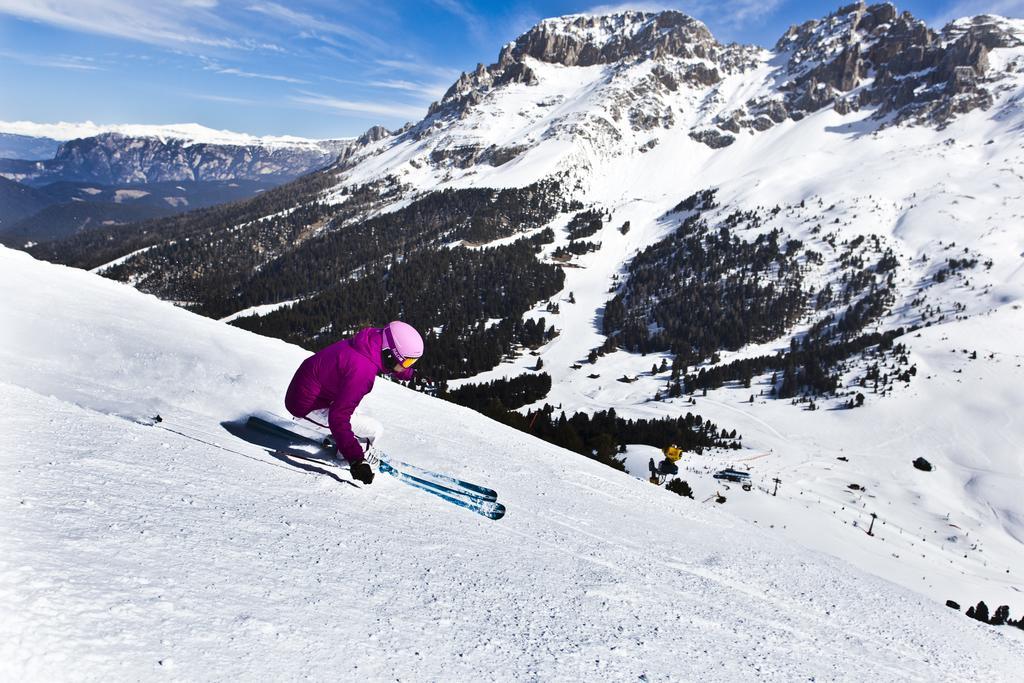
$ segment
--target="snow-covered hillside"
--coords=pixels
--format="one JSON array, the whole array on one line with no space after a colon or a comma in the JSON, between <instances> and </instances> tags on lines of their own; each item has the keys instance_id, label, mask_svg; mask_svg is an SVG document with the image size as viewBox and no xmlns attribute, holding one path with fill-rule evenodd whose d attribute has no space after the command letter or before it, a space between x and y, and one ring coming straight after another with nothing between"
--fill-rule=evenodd
<instances>
[{"instance_id":1,"label":"snow-covered hillside","mask_svg":"<svg viewBox=\"0 0 1024 683\"><path fill-rule=\"evenodd\" d=\"M380 382L365 407L387 425L385 449L400 457L494 486L510 509L505 519L493 523L384 477L367 489L286 465L261 448L233 438L220 425L256 408L279 409L282 392L303 351L187 312L91 274L38 262L23 254L0 249L0 281L5 292L0 350L3 526L0 545L0 677L13 680L184 679L266 678L531 679L825 679L1000 680L1024 667L1019 631L986 627L918 595L794 543L780 531L756 527L498 425L470 411ZM158 413L166 418L162 428L137 422Z\"/></svg>"}]
</instances>

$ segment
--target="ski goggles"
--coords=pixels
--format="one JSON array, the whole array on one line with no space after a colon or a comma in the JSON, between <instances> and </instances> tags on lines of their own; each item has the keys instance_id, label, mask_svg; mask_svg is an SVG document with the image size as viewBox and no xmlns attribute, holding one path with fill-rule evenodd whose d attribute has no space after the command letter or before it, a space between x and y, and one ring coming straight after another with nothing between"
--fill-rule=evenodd
<instances>
[{"instance_id":1,"label":"ski goggles","mask_svg":"<svg viewBox=\"0 0 1024 683\"><path fill-rule=\"evenodd\" d=\"M384 349L385 362L388 367L393 367L396 363L407 369L411 367L420 359L417 357L413 357L405 358L390 349Z\"/></svg>"}]
</instances>

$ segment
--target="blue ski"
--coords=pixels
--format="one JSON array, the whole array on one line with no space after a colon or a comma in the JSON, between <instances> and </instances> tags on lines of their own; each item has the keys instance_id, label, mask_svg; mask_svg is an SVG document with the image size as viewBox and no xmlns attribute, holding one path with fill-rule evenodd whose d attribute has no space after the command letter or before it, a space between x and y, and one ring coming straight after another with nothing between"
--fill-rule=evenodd
<instances>
[{"instance_id":1,"label":"blue ski","mask_svg":"<svg viewBox=\"0 0 1024 683\"><path fill-rule=\"evenodd\" d=\"M451 503L495 520L501 519L504 515L506 510L504 505L493 500L489 500L467 493L458 491L415 476L394 468L388 461L381 460L379 464L380 471L394 477L403 483L435 495ZM334 459L329 460L311 455L307 456L292 454L288 454L289 458L296 459L332 467L338 467L340 462Z\"/></svg>"},{"instance_id":2,"label":"blue ski","mask_svg":"<svg viewBox=\"0 0 1024 683\"><path fill-rule=\"evenodd\" d=\"M385 471L385 463L392 473L398 472L407 483L416 482L421 488L445 490L486 502L495 502L498 494L492 489L461 480L456 478L383 456L380 465L381 471ZM272 414L266 412L248 417L247 425L252 428L274 436L300 441L321 447L329 443L328 436L311 429L298 425Z\"/></svg>"},{"instance_id":3,"label":"blue ski","mask_svg":"<svg viewBox=\"0 0 1024 683\"><path fill-rule=\"evenodd\" d=\"M453 490L486 501L496 501L497 493L492 489L481 486L447 475L422 468L408 463L383 456L381 462L386 463L394 469L401 471L411 477L429 484Z\"/></svg>"},{"instance_id":4,"label":"blue ski","mask_svg":"<svg viewBox=\"0 0 1024 683\"><path fill-rule=\"evenodd\" d=\"M380 470L398 479L406 484L432 494L448 502L494 520L500 519L505 515L506 509L504 505L493 500L487 500L432 483L396 469L383 459L380 464Z\"/></svg>"}]
</instances>

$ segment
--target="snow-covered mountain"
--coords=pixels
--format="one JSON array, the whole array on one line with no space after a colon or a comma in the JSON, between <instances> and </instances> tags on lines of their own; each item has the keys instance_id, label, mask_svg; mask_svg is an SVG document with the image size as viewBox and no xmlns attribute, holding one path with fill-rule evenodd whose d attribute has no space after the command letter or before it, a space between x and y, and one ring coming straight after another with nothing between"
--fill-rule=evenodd
<instances>
[{"instance_id":1,"label":"snow-covered mountain","mask_svg":"<svg viewBox=\"0 0 1024 683\"><path fill-rule=\"evenodd\" d=\"M47 124L20 121L0 123L0 132L20 136L22 145L29 139L62 141L51 159L0 159L0 174L10 179L36 186L58 181L87 182L110 184L182 181L291 179L330 164L359 147L389 134L383 128L375 127L359 138L315 140L289 136L257 136L207 128L197 124L159 125L97 125L90 122Z\"/></svg>"},{"instance_id":2,"label":"snow-covered mountain","mask_svg":"<svg viewBox=\"0 0 1024 683\"><path fill-rule=\"evenodd\" d=\"M323 143L338 142L342 140L317 140L292 136L260 136L213 128L194 123L161 125L139 124L97 124L91 121L79 122L61 122L49 124L26 121L2 121L0 125L0 131L10 134L63 141L92 137L110 133L115 133L128 137L143 138L176 139L198 144L249 146L247 145L320 148Z\"/></svg>"},{"instance_id":3,"label":"snow-covered mountain","mask_svg":"<svg viewBox=\"0 0 1024 683\"><path fill-rule=\"evenodd\" d=\"M11 680L179 679L269 678L438 680L448 678L654 680L818 679L1009 680L1024 666L1019 629L986 627L928 599L793 542L785 531L740 521L724 507L700 505L495 423L469 410L381 381L363 407L386 424L384 447L395 456L494 486L510 511L498 523L481 518L383 475L369 488L282 462L266 449L236 438L221 426L257 408L279 410L283 391L304 350L188 313L124 285L0 248L0 287L19 296L3 298L0 391L3 533L0 542L0 677Z\"/></svg>"},{"instance_id":4,"label":"snow-covered mountain","mask_svg":"<svg viewBox=\"0 0 1024 683\"><path fill-rule=\"evenodd\" d=\"M520 183L558 172L577 177L584 193L593 194L593 182L610 176L618 159L639 158L650 168L665 154L642 157L660 145L675 142L674 154L688 149L696 167L702 159L723 158L691 144L695 140L714 150L743 141L746 148L782 123L787 131L819 129L828 112L838 114L853 132L874 133L902 122L946 126L960 114L993 108L997 95L1005 108L1017 109L1018 101L1007 95L1019 87L1024 21L982 16L952 23L939 33L888 3L870 6L859 3L789 30L772 50L718 43L701 22L676 12L653 14L632 12L600 17L582 15L546 20L503 49L496 64L463 74L418 126L386 146L388 151L367 150L356 158L367 160L345 178L356 183L388 173L416 187ZM818 125L792 126L813 114ZM674 179L687 170L673 164ZM520 173L501 167L511 163Z\"/></svg>"},{"instance_id":5,"label":"snow-covered mountain","mask_svg":"<svg viewBox=\"0 0 1024 683\"><path fill-rule=\"evenodd\" d=\"M22 246L62 238L100 226L118 226L251 197L314 170L336 163L361 147L391 134L385 129L375 126L360 137L348 139L312 140L289 136L255 136L208 128L195 124L160 126L149 125L41 124L22 122L0 122L0 155L0 192L11 200L0 202L0 242ZM23 197L36 194L37 200L29 203Z\"/></svg>"},{"instance_id":6,"label":"snow-covered mountain","mask_svg":"<svg viewBox=\"0 0 1024 683\"><path fill-rule=\"evenodd\" d=\"M364 146L332 168L228 214L146 230L102 231L32 253L100 270L151 293L249 328L313 345L340 336L359 321L406 315L431 332L434 352L452 359L451 386L545 372L553 388L524 411L548 404L569 415L614 409L620 418L647 419L697 412L743 449L712 448L687 456L681 473L702 501L724 493L725 505L750 520L939 600L998 603L1023 611L1024 508L1016 492L1024 486L1024 425L1013 416L1024 399L1020 307L1024 292L1024 107L1024 20L985 16L961 19L937 31L888 4L855 4L788 30L773 49L720 44L698 20L671 11L547 19L501 50L497 63L467 72L411 129ZM621 440L630 472L644 478L656 448ZM715 480L711 474L728 465L749 469L756 486L750 493ZM521 322L541 320L555 331L526 341ZM454 297L472 301L474 309L445 309ZM919 456L935 466L929 473L911 467ZM486 372L472 354L493 352ZM535 249L529 278L521 257Z\"/></svg>"}]
</instances>

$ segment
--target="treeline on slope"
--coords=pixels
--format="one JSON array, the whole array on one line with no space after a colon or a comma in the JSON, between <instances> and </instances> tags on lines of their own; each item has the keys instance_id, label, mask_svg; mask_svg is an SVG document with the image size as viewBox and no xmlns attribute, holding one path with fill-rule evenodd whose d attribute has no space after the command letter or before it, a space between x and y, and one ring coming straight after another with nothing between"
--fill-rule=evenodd
<instances>
[{"instance_id":1,"label":"treeline on slope","mask_svg":"<svg viewBox=\"0 0 1024 683\"><path fill-rule=\"evenodd\" d=\"M499 190L476 188L433 192L404 208L337 229L329 229L270 263L247 281L210 300L215 315L265 303L293 299L323 290L359 271L413 257L422 250L452 241L487 242L538 228L551 220L562 208L556 181L542 181L525 187Z\"/></svg>"},{"instance_id":2,"label":"treeline on slope","mask_svg":"<svg viewBox=\"0 0 1024 683\"><path fill-rule=\"evenodd\" d=\"M905 347L893 344L895 339L917 328L904 329L903 327L881 333L866 333L846 341L828 342L816 337L793 341L790 351L742 359L691 373L672 384L667 397L675 397L686 393L719 388L731 381L750 388L752 377L775 370L769 396L785 399L809 392L814 395L830 395L839 388L840 378L837 366L854 355L876 347L882 352L905 353ZM910 368L900 377L909 381L909 376L916 374L916 369Z\"/></svg>"},{"instance_id":3,"label":"treeline on slope","mask_svg":"<svg viewBox=\"0 0 1024 683\"><path fill-rule=\"evenodd\" d=\"M808 298L802 287L801 253L803 244L797 240L781 241L782 233L777 229L761 234L748 243L732 232L740 223L756 228L761 222L756 214L735 212L714 230L697 214L689 215L671 235L640 253L629 266L627 283L606 306L602 329L620 347L636 352L671 351L682 364L691 365L706 359L720 349L735 350L748 343L768 341L783 334L803 314ZM686 200L681 205L696 206L700 199Z\"/></svg>"},{"instance_id":4,"label":"treeline on slope","mask_svg":"<svg viewBox=\"0 0 1024 683\"><path fill-rule=\"evenodd\" d=\"M545 373L498 380L483 384L469 384L450 391L442 391L439 396L473 409L497 421L620 470L625 467L616 455L624 451L626 444L645 444L661 448L673 444L698 454L707 448L740 448L734 432L729 437L713 423L691 413L676 418L668 417L656 420L629 420L618 417L613 409L592 414L576 413L570 417L548 404L537 410L521 414L514 409L537 401L550 390L550 377Z\"/></svg>"},{"instance_id":5,"label":"treeline on slope","mask_svg":"<svg viewBox=\"0 0 1024 683\"><path fill-rule=\"evenodd\" d=\"M553 252L552 257L557 260L567 260L575 255L582 255L586 253L600 249L601 244L597 242L585 241L571 241L566 245L557 247Z\"/></svg>"},{"instance_id":6,"label":"treeline on slope","mask_svg":"<svg viewBox=\"0 0 1024 683\"><path fill-rule=\"evenodd\" d=\"M369 205L366 201L332 207L321 203L306 204L285 215L275 216L246 227L154 247L110 271L110 277L134 280L139 288L176 301L193 302L192 310L217 318L248 307L309 296L343 281L439 244L458 240L487 241L541 226L560 211L556 182L547 181L520 188L497 190L482 188L433 192L396 211L362 220L360 209ZM290 242L272 249L255 236L267 231L277 235L277 222L295 222L300 231L286 231ZM304 240L298 240L299 232L309 233Z\"/></svg>"},{"instance_id":7,"label":"treeline on slope","mask_svg":"<svg viewBox=\"0 0 1024 683\"><path fill-rule=\"evenodd\" d=\"M603 227L603 222L604 214L598 210L594 209L579 211L570 221L567 227L567 235L570 240L577 240L592 236Z\"/></svg>"},{"instance_id":8,"label":"treeline on slope","mask_svg":"<svg viewBox=\"0 0 1024 683\"><path fill-rule=\"evenodd\" d=\"M624 465L616 456L625 449L625 444L645 444L662 448L674 443L685 450L701 454L707 448L739 448L737 440L722 437L720 429L713 423L691 413L678 417L668 417L656 420L629 420L618 417L613 409L597 412L592 415L580 412L568 417L561 410L556 417L556 408L546 404L541 409L523 414L513 411L494 412L492 405L477 409L491 418L554 444L581 454L619 470L624 470Z\"/></svg>"},{"instance_id":9,"label":"treeline on slope","mask_svg":"<svg viewBox=\"0 0 1024 683\"><path fill-rule=\"evenodd\" d=\"M1002 626L1006 625L1015 627L1024 630L1024 615L1017 620L1013 620L1010 615L1010 608L1006 605L1000 605L990 615L990 610L985 602L981 600L974 606L968 606L966 612L966 616L986 624L997 626ZM959 606L955 601L947 600L946 605L959 610Z\"/></svg>"},{"instance_id":10,"label":"treeline on slope","mask_svg":"<svg viewBox=\"0 0 1024 683\"><path fill-rule=\"evenodd\" d=\"M328 169L309 174L292 182L268 190L252 198L191 211L170 217L121 225L91 228L66 239L38 244L27 250L38 258L81 268L91 269L138 250L160 244L218 233L226 229L303 204L314 203L317 196L337 182L334 172ZM293 234L299 226L298 216L285 222L285 232ZM286 234L281 234L276 242L287 243Z\"/></svg>"},{"instance_id":11,"label":"treeline on slope","mask_svg":"<svg viewBox=\"0 0 1024 683\"><path fill-rule=\"evenodd\" d=\"M801 394L830 395L840 388L840 371L842 362L854 355L876 347L882 353L893 351L903 365L908 364L903 346L894 349L893 340L906 333L903 327L885 332L865 333L865 329L880 320L891 307L895 299L893 253L887 250L874 266L864 266L862 260L853 261L860 270L849 270L842 275L840 300L849 304L841 314L829 314L817 322L802 336L792 338L788 352L743 359L699 371L686 376L681 387L672 386L669 395L717 388L733 380L749 388L752 377L772 370L782 375L773 377L770 395L779 398L791 398ZM827 305L834 303L830 286L819 291L819 302L827 290ZM909 367L899 377L908 381L917 370Z\"/></svg>"},{"instance_id":12,"label":"treeline on slope","mask_svg":"<svg viewBox=\"0 0 1024 683\"><path fill-rule=\"evenodd\" d=\"M506 379L500 379L485 383L466 384L439 394L443 398L457 404L476 409L481 412L491 402L499 402L502 409L513 410L543 399L550 392L552 385L551 377L546 373L529 373Z\"/></svg>"},{"instance_id":13,"label":"treeline on slope","mask_svg":"<svg viewBox=\"0 0 1024 683\"><path fill-rule=\"evenodd\" d=\"M858 236L845 243L839 265L845 269L835 285L828 284L819 291L802 291L802 262L821 264L824 258L795 240L782 241L780 230L763 233L749 243L738 239L731 231L742 225L756 228L762 224L758 213L734 211L713 230L700 214L717 206L714 189L692 194L674 208L674 212L691 212L673 234L639 254L629 268L629 280L606 306L603 329L609 337L602 349L592 351L590 359L621 346L634 351L670 350L675 355L668 387L656 399L718 388L731 381L748 388L754 376L773 371L769 395L778 399L835 394L839 390L846 361L856 354L896 358L891 373L882 375L876 362L859 381L862 388L873 382L876 393L891 380L910 381L917 368L911 367L904 347L893 342L906 331L866 332L890 310L895 299L896 255L875 237ZM826 315L805 333L791 339L789 351L719 364L717 351L778 338L799 319L811 302L817 311L844 304L844 310ZM688 368L707 360L715 364L688 374ZM870 249L880 254L873 264L863 254ZM849 400L848 408L862 404L864 396Z\"/></svg>"},{"instance_id":14,"label":"treeline on slope","mask_svg":"<svg viewBox=\"0 0 1024 683\"><path fill-rule=\"evenodd\" d=\"M420 363L420 373L438 381L468 376L492 368L517 345L540 346L556 334L541 321L522 321L523 314L537 301L555 295L563 286L564 274L560 267L536 260L537 239L523 239L506 246L478 249L460 247L422 250L367 269L354 278L331 285L314 296L263 316L242 317L233 324L265 335L277 337L316 350L365 326L380 325L399 318L426 332L426 342L430 352Z\"/></svg>"}]
</instances>

